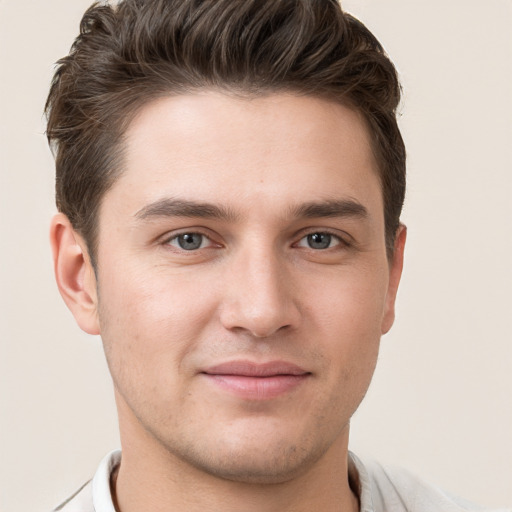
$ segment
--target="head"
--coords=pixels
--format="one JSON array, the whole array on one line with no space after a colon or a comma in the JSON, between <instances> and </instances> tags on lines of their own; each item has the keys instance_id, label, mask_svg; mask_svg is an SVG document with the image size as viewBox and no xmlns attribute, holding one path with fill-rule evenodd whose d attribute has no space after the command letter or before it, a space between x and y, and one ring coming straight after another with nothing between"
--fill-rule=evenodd
<instances>
[{"instance_id":1,"label":"head","mask_svg":"<svg viewBox=\"0 0 512 512\"><path fill-rule=\"evenodd\" d=\"M400 91L394 68L369 30L330 0L209 1L123 0L116 7L94 6L87 12L70 55L61 61L48 99L48 136L55 145L57 168L57 202L60 212L51 228L57 278L61 292L82 329L101 335L116 392L126 462L132 452L159 454L213 476L253 483L276 483L291 479L346 449L348 422L367 390L375 366L381 334L392 326L405 234L398 222L404 194L404 147L394 118Z\"/></svg>"},{"instance_id":2,"label":"head","mask_svg":"<svg viewBox=\"0 0 512 512\"><path fill-rule=\"evenodd\" d=\"M345 105L359 112L367 124L376 161L383 194L387 252L392 253L405 193L405 148L395 119L400 97L400 88L395 69L377 40L362 23L342 11L337 1L287 0L274 1L234 0L208 1L124 0L116 6L95 4L83 16L80 32L69 55L60 60L46 105L48 119L47 134L56 156L56 200L58 209L65 214L86 242L94 265L97 246L98 210L104 195L122 173L123 137L130 122L142 106L157 98L206 90L220 90L236 96L255 97L281 92L320 97Z\"/></svg>"}]
</instances>

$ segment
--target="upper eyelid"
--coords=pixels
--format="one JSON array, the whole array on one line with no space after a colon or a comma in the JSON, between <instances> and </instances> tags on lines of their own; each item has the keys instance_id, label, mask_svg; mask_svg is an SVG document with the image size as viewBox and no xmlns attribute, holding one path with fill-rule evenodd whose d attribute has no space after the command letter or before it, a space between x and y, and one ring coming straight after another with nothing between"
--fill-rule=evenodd
<instances>
[{"instance_id":1,"label":"upper eyelid","mask_svg":"<svg viewBox=\"0 0 512 512\"><path fill-rule=\"evenodd\" d=\"M182 235L189 234L198 234L203 236L207 238L211 241L214 242L214 237L210 231L205 228L195 228L191 229L183 228L185 229L175 230L167 233L158 238L161 242L165 243L170 241Z\"/></svg>"},{"instance_id":2,"label":"upper eyelid","mask_svg":"<svg viewBox=\"0 0 512 512\"><path fill-rule=\"evenodd\" d=\"M338 235L329 232L323 231L314 231L310 233L303 236L297 241L292 244L298 248L308 250L317 251L320 249L315 249L310 247L298 245L311 234L319 233L328 235L335 239L336 242L334 246L322 249L323 253L325 251L334 250L342 248L347 248L352 246L352 244Z\"/></svg>"},{"instance_id":3,"label":"upper eyelid","mask_svg":"<svg viewBox=\"0 0 512 512\"><path fill-rule=\"evenodd\" d=\"M158 241L158 245L173 253L178 256L184 256L191 258L195 255L196 257L201 254L205 254L201 251L207 251L213 249L217 249L223 247L210 236L198 230L184 230L179 232L173 232L172 234L165 236ZM199 247L195 249L190 249L188 250L178 246L176 241L179 236L185 235L186 234L197 234L202 236L207 239L207 243L205 247Z\"/></svg>"},{"instance_id":4,"label":"upper eyelid","mask_svg":"<svg viewBox=\"0 0 512 512\"><path fill-rule=\"evenodd\" d=\"M170 237L163 243L167 246L172 246L174 250L183 251L187 253L192 253L196 252L201 249L208 249L215 246L215 242L211 238L207 236L202 233L196 232L183 232ZM188 250L181 247L175 246L173 242L177 240L180 236L186 235L189 234L194 234L199 235L206 239L207 239L207 243L205 247L199 247L195 249L190 249ZM204 240L202 240L200 245L202 246Z\"/></svg>"},{"instance_id":5,"label":"upper eyelid","mask_svg":"<svg viewBox=\"0 0 512 512\"><path fill-rule=\"evenodd\" d=\"M354 242L354 238L348 233L334 228L306 228L300 231L296 235L299 241L305 237L312 234L319 233L324 234L328 234L339 239L343 243L348 244Z\"/></svg>"},{"instance_id":6,"label":"upper eyelid","mask_svg":"<svg viewBox=\"0 0 512 512\"><path fill-rule=\"evenodd\" d=\"M354 243L354 238L348 233L335 228L321 227L309 227L299 230L293 237L294 241L292 245L297 243L305 237L312 234L319 233L329 234L339 240L342 244L349 245ZM183 228L165 234L158 238L160 243L167 244L181 235L188 234L198 234L207 238L211 243L221 245L224 243L217 240L221 236L217 236L208 229L201 227L195 227L193 228Z\"/></svg>"}]
</instances>

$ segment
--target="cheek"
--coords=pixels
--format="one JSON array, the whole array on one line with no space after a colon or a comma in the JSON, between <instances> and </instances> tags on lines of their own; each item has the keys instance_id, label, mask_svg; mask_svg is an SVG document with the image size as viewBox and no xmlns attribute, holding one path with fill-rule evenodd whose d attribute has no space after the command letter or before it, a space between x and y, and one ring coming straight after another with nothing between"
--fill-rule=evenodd
<instances>
[{"instance_id":1,"label":"cheek","mask_svg":"<svg viewBox=\"0 0 512 512\"><path fill-rule=\"evenodd\" d=\"M324 354L328 359L331 370L331 378L338 383L333 387L345 396L352 395L357 400L362 399L373 374L378 355L381 333L381 324L384 310L387 280L385 272L376 278L367 278L378 273L339 272L336 279L331 279L322 291L318 290L313 294L309 293L310 312L315 327L319 334L319 341L323 346Z\"/></svg>"},{"instance_id":2,"label":"cheek","mask_svg":"<svg viewBox=\"0 0 512 512\"><path fill-rule=\"evenodd\" d=\"M314 279L307 283L301 295L307 298L308 303L306 306L319 323L319 327L335 336L337 334L344 339L362 342L369 338L380 339L380 328L384 311L387 286L387 275L384 267L381 272L369 269L338 269L327 278L322 279L322 286L316 286L320 280Z\"/></svg>"},{"instance_id":3,"label":"cheek","mask_svg":"<svg viewBox=\"0 0 512 512\"><path fill-rule=\"evenodd\" d=\"M125 268L123 274L111 273L108 279L100 280L99 308L100 328L107 358L112 374L128 373L127 368L136 380L144 376L148 383L158 378L166 380L171 379L177 374L169 368L179 368L188 353L192 352L204 329L206 329L215 309L215 298L212 292L198 290L186 276L169 276L162 272L145 272Z\"/></svg>"}]
</instances>

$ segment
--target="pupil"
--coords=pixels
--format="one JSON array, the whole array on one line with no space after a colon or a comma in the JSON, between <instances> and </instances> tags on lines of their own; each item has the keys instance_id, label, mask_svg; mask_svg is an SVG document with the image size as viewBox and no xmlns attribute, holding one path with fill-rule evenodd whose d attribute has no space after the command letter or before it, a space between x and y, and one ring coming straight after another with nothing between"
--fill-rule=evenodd
<instances>
[{"instance_id":1,"label":"pupil","mask_svg":"<svg viewBox=\"0 0 512 512\"><path fill-rule=\"evenodd\" d=\"M331 235L323 233L315 233L308 236L308 242L311 248L318 249L325 249L329 247L331 242Z\"/></svg>"},{"instance_id":2,"label":"pupil","mask_svg":"<svg viewBox=\"0 0 512 512\"><path fill-rule=\"evenodd\" d=\"M187 250L192 250L197 249L201 246L202 240L202 235L195 233L188 234L183 234L178 237L178 242L181 248Z\"/></svg>"}]
</instances>

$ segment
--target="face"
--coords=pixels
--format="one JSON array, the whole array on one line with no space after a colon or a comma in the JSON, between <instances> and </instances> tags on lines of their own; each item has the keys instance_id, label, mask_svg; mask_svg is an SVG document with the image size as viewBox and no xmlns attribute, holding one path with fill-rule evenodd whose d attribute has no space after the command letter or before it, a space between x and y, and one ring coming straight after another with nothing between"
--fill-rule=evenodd
<instances>
[{"instance_id":1,"label":"face","mask_svg":"<svg viewBox=\"0 0 512 512\"><path fill-rule=\"evenodd\" d=\"M153 446L182 463L210 474L242 482L282 482L335 455L347 441L349 420L366 392L376 363L380 336L391 326L400 266L386 257L382 194L365 124L358 114L340 105L313 98L279 94L253 99L238 99L217 93L206 93L161 99L145 106L127 131L124 172L102 201L99 229L97 322L116 389L122 435Z\"/></svg>"}]
</instances>

